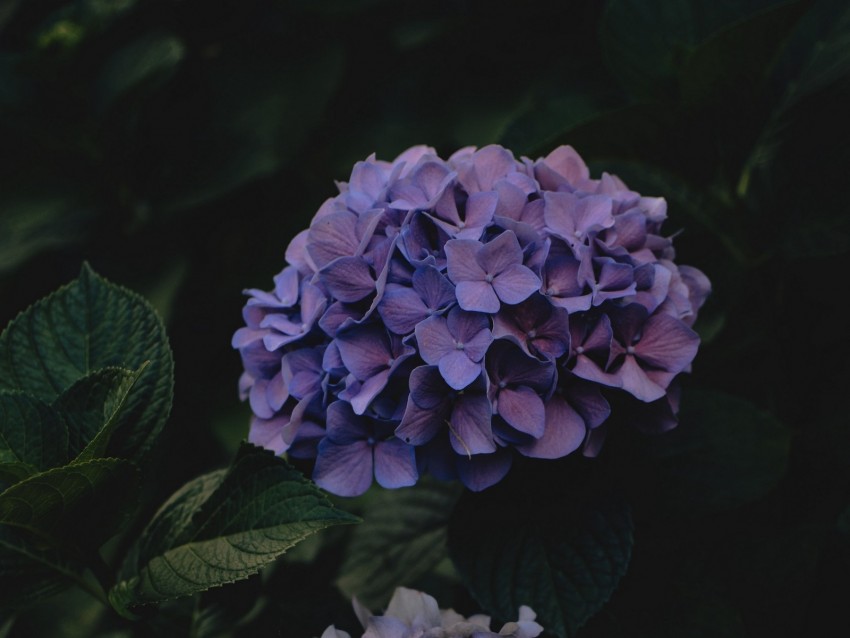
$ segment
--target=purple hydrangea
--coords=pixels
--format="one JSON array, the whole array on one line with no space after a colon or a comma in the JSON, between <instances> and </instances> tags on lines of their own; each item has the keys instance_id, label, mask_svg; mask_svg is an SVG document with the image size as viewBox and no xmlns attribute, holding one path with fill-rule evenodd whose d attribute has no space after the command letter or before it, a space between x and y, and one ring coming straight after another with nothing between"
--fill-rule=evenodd
<instances>
[{"instance_id":1,"label":"purple hydrangea","mask_svg":"<svg viewBox=\"0 0 850 638\"><path fill-rule=\"evenodd\" d=\"M430 147L414 146L389 163L372 157L356 164L348 182L319 208L309 228L292 239L285 253L286 264L269 293L251 288L243 314L245 324L232 338L246 369L238 387L254 413L249 439L280 454L315 460L313 477L323 488L340 495L361 495L375 480L385 488L412 485L425 471L442 478L457 478L472 490L482 490L505 477L515 455L552 460L573 453L595 456L602 444L613 404L631 410L624 418L644 431L664 431L676 425L678 375L689 370L700 340L691 327L711 288L707 277L693 266L677 266L671 237L661 233L667 207L664 198L642 196L608 173L595 180L577 152L565 145L541 159L517 158L495 144L481 149L465 148L443 161Z\"/></svg>"},{"instance_id":2,"label":"purple hydrangea","mask_svg":"<svg viewBox=\"0 0 850 638\"><path fill-rule=\"evenodd\" d=\"M361 638L535 638L543 632L543 627L535 622L536 614L530 607L523 605L518 610L519 618L515 621L506 623L497 633L490 628L491 620L489 616L478 614L466 618L451 609L440 609L435 598L423 592L402 587L397 587L383 615L373 614L355 598L353 602L354 612L365 630ZM351 638L350 634L331 625L323 633L321 638Z\"/></svg>"}]
</instances>

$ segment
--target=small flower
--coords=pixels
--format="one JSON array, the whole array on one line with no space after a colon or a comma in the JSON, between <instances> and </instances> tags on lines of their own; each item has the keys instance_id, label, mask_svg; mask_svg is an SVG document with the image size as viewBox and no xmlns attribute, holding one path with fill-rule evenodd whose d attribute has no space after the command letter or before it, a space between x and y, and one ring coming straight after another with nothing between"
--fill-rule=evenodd
<instances>
[{"instance_id":1,"label":"small flower","mask_svg":"<svg viewBox=\"0 0 850 638\"><path fill-rule=\"evenodd\" d=\"M485 245L473 240L455 239L448 241L445 247L448 263L448 275L457 287L457 297L460 307L465 310L492 313L498 312L501 303L516 304L524 300L540 288L540 280L530 269L522 264L523 254L516 236L512 231L506 231Z\"/></svg>"}]
</instances>

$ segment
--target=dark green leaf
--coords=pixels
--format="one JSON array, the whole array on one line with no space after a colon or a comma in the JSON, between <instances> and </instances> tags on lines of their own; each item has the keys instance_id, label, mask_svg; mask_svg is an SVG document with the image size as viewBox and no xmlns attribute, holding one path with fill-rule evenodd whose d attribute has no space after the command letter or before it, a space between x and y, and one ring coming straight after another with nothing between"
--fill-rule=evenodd
<instances>
[{"instance_id":1,"label":"dark green leaf","mask_svg":"<svg viewBox=\"0 0 850 638\"><path fill-rule=\"evenodd\" d=\"M633 528L629 508L618 497L596 490L591 485L570 495L559 486L537 492L500 494L499 485L478 495L468 495L461 499L450 520L448 541L451 556L472 594L486 610L501 619L515 618L520 605L529 605L538 615L537 620L546 630L563 638L570 636L606 603L626 571L631 554ZM570 499L584 499L574 503Z\"/></svg>"},{"instance_id":2,"label":"dark green leaf","mask_svg":"<svg viewBox=\"0 0 850 638\"><path fill-rule=\"evenodd\" d=\"M136 492L138 488L138 474L132 462L121 459L95 459L89 461L67 465L34 475L10 487L0 494L0 523L27 530L50 542L61 540L84 541L87 545L97 547L117 530L136 503Z\"/></svg>"},{"instance_id":3,"label":"dark green leaf","mask_svg":"<svg viewBox=\"0 0 850 638\"><path fill-rule=\"evenodd\" d=\"M363 513L364 522L355 529L337 583L346 596L356 596L366 607L377 608L385 606L397 586L410 586L447 556L446 534L449 515L460 491L457 485L430 481L421 481L415 487L398 490L382 490L370 498Z\"/></svg>"},{"instance_id":4,"label":"dark green leaf","mask_svg":"<svg viewBox=\"0 0 850 638\"><path fill-rule=\"evenodd\" d=\"M125 408L128 395L148 364L144 363L137 372L121 368L107 368L96 371L79 380L61 395L52 405L64 416L68 428L70 443L70 457L82 461L105 455L111 435L115 429L125 423Z\"/></svg>"},{"instance_id":5,"label":"dark green leaf","mask_svg":"<svg viewBox=\"0 0 850 638\"><path fill-rule=\"evenodd\" d=\"M158 84L168 79L176 70L184 55L185 51L183 43L173 35L164 33L150 33L140 37L126 45L112 56L102 69L97 85L98 100L101 108L105 108L123 95L142 85Z\"/></svg>"},{"instance_id":6,"label":"dark green leaf","mask_svg":"<svg viewBox=\"0 0 850 638\"><path fill-rule=\"evenodd\" d=\"M790 430L770 415L743 399L718 392L689 389L684 394L677 429L650 440L650 458L658 479L658 497L675 512L702 513L732 508L757 499L771 490L783 476L787 465L790 443Z\"/></svg>"},{"instance_id":7,"label":"dark green leaf","mask_svg":"<svg viewBox=\"0 0 850 638\"><path fill-rule=\"evenodd\" d=\"M9 526L0 524L0 601L0 609L15 609L56 593L67 587L83 568L64 557L57 550L37 548L29 540L25 539L21 531Z\"/></svg>"},{"instance_id":8,"label":"dark green leaf","mask_svg":"<svg viewBox=\"0 0 850 638\"><path fill-rule=\"evenodd\" d=\"M85 264L79 278L36 303L13 320L0 336L0 390L15 390L32 394L46 401L53 401L79 380L97 370L108 367L138 369L145 361L151 361L128 396L122 412L122 423L127 425L114 433L109 453L119 456L141 453L153 443L165 422L171 406L173 363L163 326L150 306L138 295L106 281Z\"/></svg>"},{"instance_id":9,"label":"dark green leaf","mask_svg":"<svg viewBox=\"0 0 850 638\"><path fill-rule=\"evenodd\" d=\"M37 473L37 469L29 465L22 463L13 462L9 463L0 463L0 492L17 483Z\"/></svg>"},{"instance_id":10,"label":"dark green leaf","mask_svg":"<svg viewBox=\"0 0 850 638\"><path fill-rule=\"evenodd\" d=\"M187 138L184 143L173 145L163 163L160 207L167 211L183 210L206 203L254 180L269 176L297 155L310 130L321 121L323 111L335 88L343 67L342 50L331 48L309 60L299 59L290 64L273 63L271 58L241 60L213 68L211 112L204 128L196 130L184 125L180 129ZM208 133L210 127L218 132L212 140Z\"/></svg>"},{"instance_id":11,"label":"dark green leaf","mask_svg":"<svg viewBox=\"0 0 850 638\"><path fill-rule=\"evenodd\" d=\"M680 89L683 101L693 103L705 103L735 108L729 103L732 99L754 94L763 84L771 65L777 59L778 51L806 8L807 3L802 0L791 0L768 8L718 31L696 47L687 57L682 66Z\"/></svg>"},{"instance_id":12,"label":"dark green leaf","mask_svg":"<svg viewBox=\"0 0 850 638\"><path fill-rule=\"evenodd\" d=\"M576 91L571 93L538 102L534 99L525 110L507 126L500 139L500 143L518 155L523 154L531 156L546 155L556 146L558 141L567 137L571 130L599 115L607 107L607 102L586 92Z\"/></svg>"},{"instance_id":13,"label":"dark green leaf","mask_svg":"<svg viewBox=\"0 0 850 638\"><path fill-rule=\"evenodd\" d=\"M677 79L680 69L693 47L721 29L772 5L777 4L776 0L743 0L739 2L708 0L670 0L648 10L646 4L638 0L608 0L600 25L600 38L610 70L634 96L643 99L674 98L678 92Z\"/></svg>"},{"instance_id":14,"label":"dark green leaf","mask_svg":"<svg viewBox=\"0 0 850 638\"><path fill-rule=\"evenodd\" d=\"M0 392L0 463L18 463L27 465L37 470L44 470L64 464L70 460L68 427L59 412L41 400L29 395L15 392Z\"/></svg>"},{"instance_id":15,"label":"dark green leaf","mask_svg":"<svg viewBox=\"0 0 850 638\"><path fill-rule=\"evenodd\" d=\"M130 606L163 601L198 592L246 578L308 536L328 526L357 522L356 518L333 507L321 491L281 459L270 453L245 444L230 469L199 477L182 488L161 508L128 557L122 569L122 579L110 592L110 599L117 610L126 614Z\"/></svg>"}]
</instances>

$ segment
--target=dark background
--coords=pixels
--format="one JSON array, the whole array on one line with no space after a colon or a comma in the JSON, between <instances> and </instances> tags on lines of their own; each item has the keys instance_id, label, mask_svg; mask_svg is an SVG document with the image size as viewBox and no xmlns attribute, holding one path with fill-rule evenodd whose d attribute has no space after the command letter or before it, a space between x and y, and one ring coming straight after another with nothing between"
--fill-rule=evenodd
<instances>
[{"instance_id":1,"label":"dark background","mask_svg":"<svg viewBox=\"0 0 850 638\"><path fill-rule=\"evenodd\" d=\"M850 587L850 422L845 405L848 382L847 254L850 247L850 11L844 1L696 0L580 2L390 2L386 0L245 0L237 3L190 0L4 0L0 10L0 324L77 274L84 259L105 277L146 295L165 320L176 360L175 404L161 451L160 481L149 496L151 508L188 478L226 463L247 431L248 408L237 401L236 382L242 367L229 339L241 323L242 288L270 288L288 243L358 161L373 152L388 160L412 144L432 144L444 158L462 146L498 143L534 159L568 142L588 161L595 176L604 170L618 174L636 191L669 199L668 233L677 232L678 261L703 269L715 289L696 327L704 341L684 393L720 392L728 403L699 417L716 431L714 470L724 489L745 493L719 507L672 509L649 498L635 501L636 543L631 570L611 602L580 636L754 636L845 635ZM762 439L741 432L759 418L771 423Z\"/></svg>"}]
</instances>

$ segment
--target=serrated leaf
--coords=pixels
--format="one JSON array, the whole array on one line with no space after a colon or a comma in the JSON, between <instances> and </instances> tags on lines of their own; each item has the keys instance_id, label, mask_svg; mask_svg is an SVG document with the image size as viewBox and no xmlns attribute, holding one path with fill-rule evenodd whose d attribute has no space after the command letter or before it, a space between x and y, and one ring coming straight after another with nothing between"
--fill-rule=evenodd
<instances>
[{"instance_id":1,"label":"serrated leaf","mask_svg":"<svg viewBox=\"0 0 850 638\"><path fill-rule=\"evenodd\" d=\"M245 443L230 469L196 478L175 494L157 514L129 555L122 569L122 579L110 592L110 601L119 612L127 614L131 606L162 601L187 595L246 578L308 536L328 526L357 522L356 517L335 508L319 489L281 459L266 451Z\"/></svg>"},{"instance_id":2,"label":"serrated leaf","mask_svg":"<svg viewBox=\"0 0 850 638\"><path fill-rule=\"evenodd\" d=\"M10 487L0 494L0 523L28 531L48 542L63 540L83 541L88 545L96 547L113 534L136 504L135 493L138 489L138 474L134 465L129 461L121 459L96 459L84 462L75 463L36 474Z\"/></svg>"},{"instance_id":3,"label":"serrated leaf","mask_svg":"<svg viewBox=\"0 0 850 638\"><path fill-rule=\"evenodd\" d=\"M53 549L36 548L20 531L9 526L0 524L0 601L0 610L16 609L59 592L72 583L75 575L83 570L82 566L74 563Z\"/></svg>"},{"instance_id":4,"label":"serrated leaf","mask_svg":"<svg viewBox=\"0 0 850 638\"><path fill-rule=\"evenodd\" d=\"M785 474L790 447L790 430L775 418L743 399L719 392L690 389L683 395L678 428L648 441L652 467L658 478L657 496L670 511L700 514L728 509L756 500L771 490Z\"/></svg>"},{"instance_id":5,"label":"serrated leaf","mask_svg":"<svg viewBox=\"0 0 850 638\"><path fill-rule=\"evenodd\" d=\"M0 463L17 463L26 465L39 470L44 470L67 463L69 459L69 435L67 426L59 412L42 400L26 394L15 392L0 392Z\"/></svg>"},{"instance_id":6,"label":"serrated leaf","mask_svg":"<svg viewBox=\"0 0 850 638\"><path fill-rule=\"evenodd\" d=\"M364 522L354 530L337 583L344 594L357 597L366 607L379 608L386 605L397 586L410 586L447 556L446 537L449 514L460 493L459 485L432 481L421 481L415 487L399 490L382 490L370 498L363 512Z\"/></svg>"},{"instance_id":7,"label":"serrated leaf","mask_svg":"<svg viewBox=\"0 0 850 638\"><path fill-rule=\"evenodd\" d=\"M19 463L14 462L10 463L0 463L0 492L17 483L37 473L37 469L24 463Z\"/></svg>"},{"instance_id":8,"label":"serrated leaf","mask_svg":"<svg viewBox=\"0 0 850 638\"><path fill-rule=\"evenodd\" d=\"M79 278L36 303L13 320L0 335L0 390L21 391L51 402L82 378L102 368L115 367L137 369L146 361L151 361L126 399L125 426L115 431L109 453L119 456L140 455L153 443L164 424L170 410L173 380L173 362L163 326L148 303L136 294L110 283L93 272L88 265L84 265Z\"/></svg>"},{"instance_id":9,"label":"serrated leaf","mask_svg":"<svg viewBox=\"0 0 850 638\"><path fill-rule=\"evenodd\" d=\"M146 361L136 372L122 368L107 368L93 372L75 383L52 404L63 415L68 428L70 457L78 461L88 460L105 454L113 431L124 422L126 401L131 390L147 366Z\"/></svg>"},{"instance_id":10,"label":"serrated leaf","mask_svg":"<svg viewBox=\"0 0 850 638\"><path fill-rule=\"evenodd\" d=\"M564 638L571 636L606 603L626 571L630 558L633 539L633 526L628 506L616 496L596 490L590 485L574 491L572 497L559 486L536 493L501 492L498 486L479 494L468 494L460 500L450 520L448 540L450 555L471 593L486 611L502 619L515 618L521 605L528 605L538 614L537 620L547 631ZM583 503L569 502L573 499L583 499Z\"/></svg>"}]
</instances>

